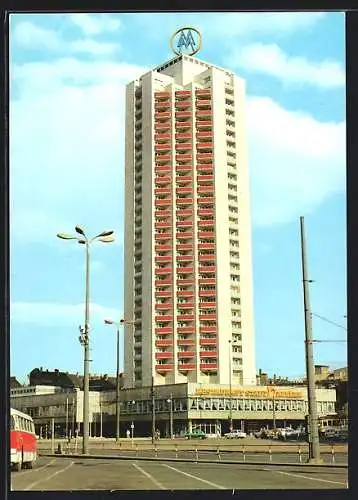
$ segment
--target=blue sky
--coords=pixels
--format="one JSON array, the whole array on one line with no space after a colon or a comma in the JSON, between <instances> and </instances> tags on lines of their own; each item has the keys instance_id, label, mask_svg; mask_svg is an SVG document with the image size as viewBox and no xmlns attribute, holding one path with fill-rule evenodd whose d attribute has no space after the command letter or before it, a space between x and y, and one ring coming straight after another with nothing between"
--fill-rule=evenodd
<instances>
[{"instance_id":1,"label":"blue sky","mask_svg":"<svg viewBox=\"0 0 358 500\"><path fill-rule=\"evenodd\" d=\"M78 341L78 326L83 322L84 268L83 248L55 238L58 231L70 232L76 224L82 224L91 235L106 229L115 229L116 244L92 246L92 373L113 373L115 369L115 331L102 323L104 318L120 319L123 307L124 89L126 83L172 57L169 45L170 35L180 26L193 25L203 33L203 47L198 57L219 66L228 67L247 80L247 116L251 185L256 343L256 366L272 374L297 377L304 374L304 332L300 254L299 215L305 215L310 278L316 281L311 286L312 312L345 326L346 300L345 91L344 18L342 13L212 14L151 14L82 14L12 15L10 21L10 76L11 318L11 373L23 381L34 366L82 372L82 349ZM346 364L346 343L322 343L315 346L315 362L336 367ZM346 332L314 316L314 338L327 340L344 339Z\"/></svg>"}]
</instances>

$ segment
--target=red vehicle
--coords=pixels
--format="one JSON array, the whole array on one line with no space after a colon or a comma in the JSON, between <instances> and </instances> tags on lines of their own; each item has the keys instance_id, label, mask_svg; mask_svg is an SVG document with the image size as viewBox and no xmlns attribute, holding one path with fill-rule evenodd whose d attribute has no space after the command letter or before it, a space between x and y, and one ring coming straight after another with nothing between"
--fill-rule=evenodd
<instances>
[{"instance_id":1,"label":"red vehicle","mask_svg":"<svg viewBox=\"0 0 358 500\"><path fill-rule=\"evenodd\" d=\"M37 438L35 434L35 430L33 420L30 416L15 409L10 409L10 464L16 471L20 471L23 468L31 469L37 458Z\"/></svg>"}]
</instances>

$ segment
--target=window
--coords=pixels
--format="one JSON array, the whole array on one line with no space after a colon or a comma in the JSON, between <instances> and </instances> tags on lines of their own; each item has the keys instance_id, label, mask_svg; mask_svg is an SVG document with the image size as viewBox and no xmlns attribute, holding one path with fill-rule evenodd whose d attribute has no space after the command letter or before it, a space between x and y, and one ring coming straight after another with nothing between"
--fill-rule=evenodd
<instances>
[{"instance_id":1,"label":"window","mask_svg":"<svg viewBox=\"0 0 358 500\"><path fill-rule=\"evenodd\" d=\"M13 415L11 415L10 422L10 430L15 430L16 426L16 424L15 419Z\"/></svg>"}]
</instances>

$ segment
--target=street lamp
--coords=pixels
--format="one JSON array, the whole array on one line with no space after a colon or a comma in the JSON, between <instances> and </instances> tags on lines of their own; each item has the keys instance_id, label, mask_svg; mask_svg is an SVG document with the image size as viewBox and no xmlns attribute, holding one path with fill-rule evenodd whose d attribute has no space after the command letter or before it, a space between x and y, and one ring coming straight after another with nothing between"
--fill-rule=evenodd
<instances>
[{"instance_id":1,"label":"street lamp","mask_svg":"<svg viewBox=\"0 0 358 500\"><path fill-rule=\"evenodd\" d=\"M234 431L233 430L232 406L232 348L232 344L235 345L237 344L237 341L232 341L232 339L228 339L229 349L229 391L230 399L229 416L230 432Z\"/></svg>"},{"instance_id":2,"label":"street lamp","mask_svg":"<svg viewBox=\"0 0 358 500\"><path fill-rule=\"evenodd\" d=\"M168 397L167 401L170 405L169 410L170 408L170 438L172 439L174 438L173 431L173 396L171 392L169 399Z\"/></svg>"},{"instance_id":3,"label":"street lamp","mask_svg":"<svg viewBox=\"0 0 358 500\"><path fill-rule=\"evenodd\" d=\"M84 347L84 386L83 390L84 394L83 399L83 443L82 454L88 454L89 428L89 355L90 351L89 344L89 313L90 291L90 244L95 241L100 241L104 243L109 243L114 241L113 231L104 231L91 239L87 237L84 230L81 226L77 225L75 228L77 235L71 235L63 233L58 233L56 237L66 240L76 240L80 244L85 245L86 251L86 281L85 304L85 323L84 328L80 327L81 334L79 338L80 342Z\"/></svg>"},{"instance_id":4,"label":"street lamp","mask_svg":"<svg viewBox=\"0 0 358 500\"><path fill-rule=\"evenodd\" d=\"M122 319L118 322L113 321L111 320L105 319L104 322L107 325L113 325L116 327L117 339L116 365L116 442L118 442L120 437L120 391L119 368L120 347L119 343L119 339L120 327L127 324L133 324L133 322Z\"/></svg>"}]
</instances>

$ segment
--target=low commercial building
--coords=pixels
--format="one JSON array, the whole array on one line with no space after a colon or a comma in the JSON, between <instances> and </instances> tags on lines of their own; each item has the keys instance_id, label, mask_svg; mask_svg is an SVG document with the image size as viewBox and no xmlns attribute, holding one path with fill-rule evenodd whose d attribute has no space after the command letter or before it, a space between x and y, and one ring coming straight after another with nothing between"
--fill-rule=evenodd
<instances>
[{"instance_id":1,"label":"low commercial building","mask_svg":"<svg viewBox=\"0 0 358 500\"><path fill-rule=\"evenodd\" d=\"M304 423L308 411L307 392L306 387L254 386L232 386L231 391L229 386L209 384L184 383L171 385L149 387L120 390L120 420L121 436L126 436L127 429L133 432L134 436L150 436L152 431L153 401L155 406L155 426L164 437L170 434L170 421L172 417L174 434L178 435L183 434L187 429L200 428L208 434L222 434L228 431L231 417L235 428L240 428L248 432L252 432L263 427L272 427L274 422L277 427L289 425L296 426ZM74 435L82 432L83 393L80 389L68 390L53 387L51 392L49 386L46 393L38 388L24 387L21 395L21 389L11 390L11 406L32 415L34 419L37 433L43 437L49 434L51 419L55 418L55 431L58 436ZM90 432L92 436L115 436L116 391L95 392L90 391ZM335 414L336 393L335 389L317 388L317 410L320 417Z\"/></svg>"}]
</instances>

